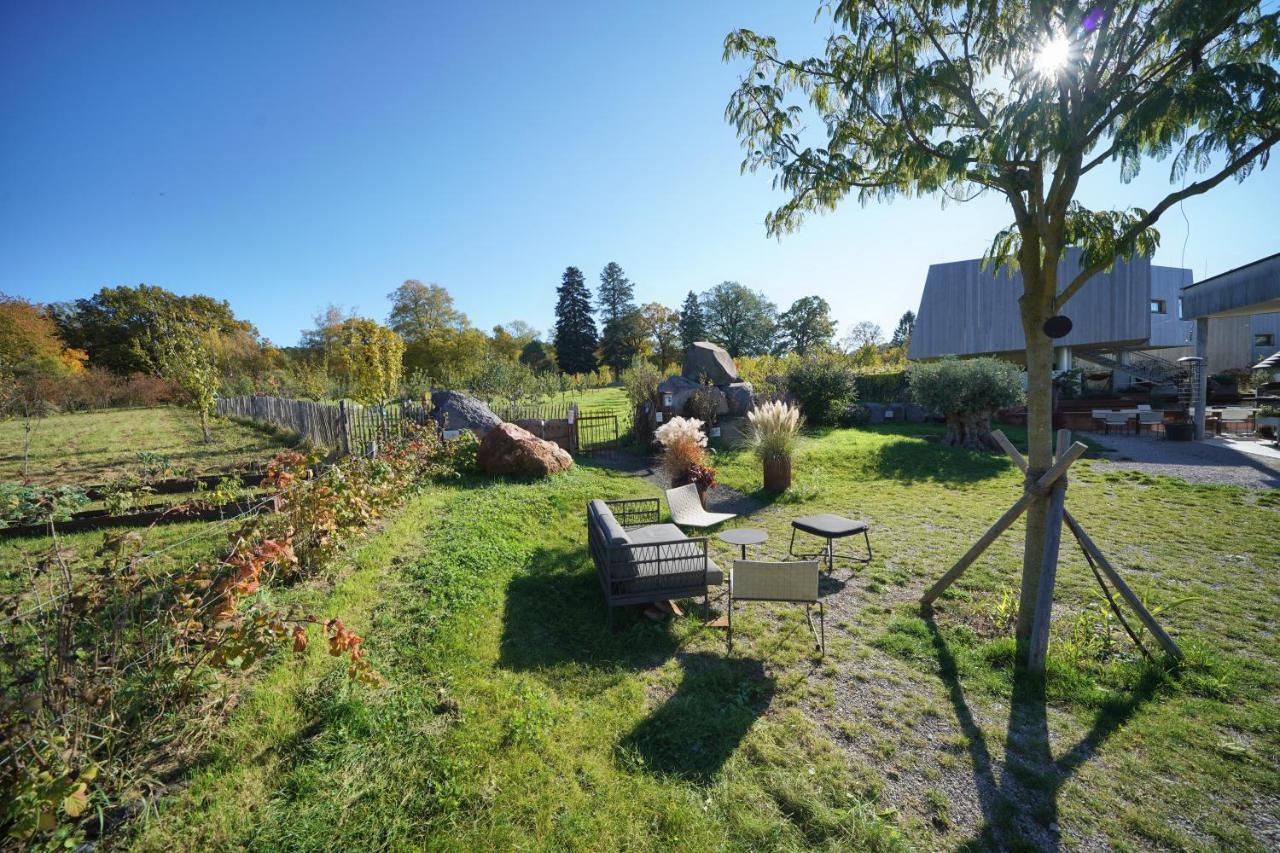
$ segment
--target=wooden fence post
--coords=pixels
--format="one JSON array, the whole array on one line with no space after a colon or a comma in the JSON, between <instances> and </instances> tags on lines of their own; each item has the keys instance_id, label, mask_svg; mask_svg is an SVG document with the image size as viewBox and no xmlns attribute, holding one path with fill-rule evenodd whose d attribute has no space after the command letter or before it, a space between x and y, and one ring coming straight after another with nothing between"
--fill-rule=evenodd
<instances>
[{"instance_id":1,"label":"wooden fence post","mask_svg":"<svg viewBox=\"0 0 1280 853\"><path fill-rule=\"evenodd\" d=\"M341 449L344 455L350 455L350 439L348 431L348 418L345 399L339 402L339 439L341 443Z\"/></svg>"}]
</instances>

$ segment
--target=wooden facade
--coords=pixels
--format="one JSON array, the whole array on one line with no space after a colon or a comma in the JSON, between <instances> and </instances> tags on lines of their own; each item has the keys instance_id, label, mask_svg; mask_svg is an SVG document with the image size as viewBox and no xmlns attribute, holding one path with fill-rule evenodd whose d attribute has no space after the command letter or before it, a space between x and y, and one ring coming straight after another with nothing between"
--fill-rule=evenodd
<instances>
[{"instance_id":1,"label":"wooden facade","mask_svg":"<svg viewBox=\"0 0 1280 853\"><path fill-rule=\"evenodd\" d=\"M931 265L928 275L908 353L911 359L1020 353L1026 349L1017 302L1021 292L1021 275L984 270L979 259L965 261ZM1148 259L1138 258L1131 261L1118 261L1111 271L1092 277L1070 302L1064 312L1073 322L1073 331L1058 344L1075 347L1133 347L1148 343L1152 333L1151 299L1153 290L1153 269ZM1069 250L1058 268L1059 287L1065 287L1079 270L1079 250ZM1190 271L1170 269L1170 273L1185 274L1189 283ZM1174 280L1159 267L1162 282Z\"/></svg>"}]
</instances>

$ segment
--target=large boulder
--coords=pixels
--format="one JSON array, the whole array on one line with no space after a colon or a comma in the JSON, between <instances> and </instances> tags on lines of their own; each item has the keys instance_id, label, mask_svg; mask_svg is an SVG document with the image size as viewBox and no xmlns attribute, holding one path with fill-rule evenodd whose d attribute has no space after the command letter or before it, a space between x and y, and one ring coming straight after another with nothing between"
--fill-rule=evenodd
<instances>
[{"instance_id":1,"label":"large boulder","mask_svg":"<svg viewBox=\"0 0 1280 853\"><path fill-rule=\"evenodd\" d=\"M739 381L739 375L731 357L723 348L708 342L694 342L684 353L682 368L683 377L697 383L704 378L712 384L719 386L728 385Z\"/></svg>"},{"instance_id":2,"label":"large boulder","mask_svg":"<svg viewBox=\"0 0 1280 853\"><path fill-rule=\"evenodd\" d=\"M669 408L673 413L683 413L689 399L701 386L697 381L688 379L682 376L672 376L663 380L657 387L660 403L666 394L670 394L672 399Z\"/></svg>"},{"instance_id":3,"label":"large boulder","mask_svg":"<svg viewBox=\"0 0 1280 853\"><path fill-rule=\"evenodd\" d=\"M738 381L725 386L720 389L726 397L729 414L737 416L744 415L754 407L753 387L750 383L743 381Z\"/></svg>"},{"instance_id":4,"label":"large boulder","mask_svg":"<svg viewBox=\"0 0 1280 853\"><path fill-rule=\"evenodd\" d=\"M431 394L432 410L431 414L442 430L470 429L478 436L483 438L490 430L502 423L501 419L480 399L455 391L436 391Z\"/></svg>"},{"instance_id":5,"label":"large boulder","mask_svg":"<svg viewBox=\"0 0 1280 853\"><path fill-rule=\"evenodd\" d=\"M570 468L573 464L572 456L552 442L543 440L523 428L510 423L500 423L485 434L477 449L477 463L487 474L504 475L545 476Z\"/></svg>"}]
</instances>

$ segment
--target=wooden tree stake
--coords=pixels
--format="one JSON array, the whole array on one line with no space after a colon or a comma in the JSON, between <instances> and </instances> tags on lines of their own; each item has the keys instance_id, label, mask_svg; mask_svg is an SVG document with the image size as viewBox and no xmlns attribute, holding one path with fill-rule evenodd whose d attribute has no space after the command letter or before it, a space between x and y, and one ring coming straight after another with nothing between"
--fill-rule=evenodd
<instances>
[{"instance_id":1,"label":"wooden tree stake","mask_svg":"<svg viewBox=\"0 0 1280 853\"><path fill-rule=\"evenodd\" d=\"M1177 644L1163 629L1137 596L1112 566L1083 528L1064 506L1063 519L1083 549L1092 557L1109 580L1168 654L1178 659L1182 658L1183 654ZM995 430L993 436L1018 467L1025 472L1027 465L1026 460L1001 431Z\"/></svg>"},{"instance_id":2,"label":"wooden tree stake","mask_svg":"<svg viewBox=\"0 0 1280 853\"><path fill-rule=\"evenodd\" d=\"M987 547L1016 521L1036 497L1035 492L1028 489L960 559L955 565L926 592L922 599L923 605L929 605L967 569ZM1036 490L1050 488L1087 449L1086 445L1076 442L1058 459L1056 463L1038 479L1035 485Z\"/></svg>"}]
</instances>

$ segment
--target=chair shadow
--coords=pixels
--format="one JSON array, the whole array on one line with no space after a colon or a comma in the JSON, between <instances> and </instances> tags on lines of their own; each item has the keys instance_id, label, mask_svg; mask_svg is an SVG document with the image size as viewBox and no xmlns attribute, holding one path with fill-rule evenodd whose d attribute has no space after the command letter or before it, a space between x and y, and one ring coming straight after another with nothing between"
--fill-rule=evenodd
<instances>
[{"instance_id":1,"label":"chair shadow","mask_svg":"<svg viewBox=\"0 0 1280 853\"><path fill-rule=\"evenodd\" d=\"M638 764L651 773L678 777L700 785L709 784L738 746L758 717L766 711L776 690L775 679L766 675L760 660L732 658L701 652L679 656L684 676L675 692L619 742L619 761Z\"/></svg>"},{"instance_id":2,"label":"chair shadow","mask_svg":"<svg viewBox=\"0 0 1280 853\"><path fill-rule=\"evenodd\" d=\"M708 652L684 652L669 620L657 624L641 616L641 608L622 609L616 616L617 631L611 632L595 571L582 548L537 548L524 572L509 581L498 664L507 669L533 674L561 693L585 697L598 695L632 674L660 667L675 656L684 672L678 689L618 743L618 762L657 774L679 776L702 784L712 779L774 696L775 685L758 660L731 658ZM691 603L687 619L702 619L701 602Z\"/></svg>"},{"instance_id":3,"label":"chair shadow","mask_svg":"<svg viewBox=\"0 0 1280 853\"><path fill-rule=\"evenodd\" d=\"M1151 670L1125 699L1100 708L1089 731L1061 757L1054 760L1050 742L1044 678L1018 671L1015 676L1005 743L1005 768L998 779L986 737L969 709L960 680L957 662L935 621L931 609L925 608L922 614L931 635L939 663L941 677L968 746L983 822L973 838L960 845L960 849L1008 848L1013 843L1030 841L1037 849L1060 850L1058 795L1065 784L1113 733L1127 723L1158 690L1160 678ZM1005 838L1006 826L1018 813L1028 814L1033 822L1036 838Z\"/></svg>"}]
</instances>

